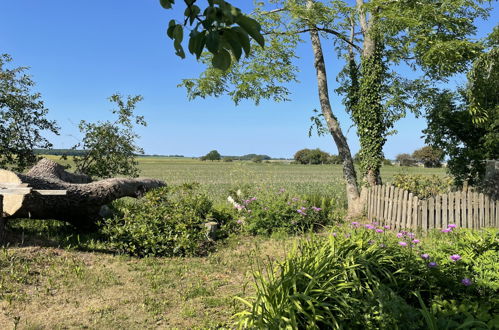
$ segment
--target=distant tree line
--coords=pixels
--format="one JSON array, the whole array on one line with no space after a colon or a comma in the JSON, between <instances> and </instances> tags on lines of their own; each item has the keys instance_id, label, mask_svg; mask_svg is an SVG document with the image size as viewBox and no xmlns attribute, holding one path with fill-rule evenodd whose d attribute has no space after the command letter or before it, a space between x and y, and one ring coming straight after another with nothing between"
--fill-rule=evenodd
<instances>
[{"instance_id":1,"label":"distant tree line","mask_svg":"<svg viewBox=\"0 0 499 330\"><path fill-rule=\"evenodd\" d=\"M270 156L266 155L252 154L248 154L241 156L222 156L217 150L213 150L208 153L200 158L200 160L204 161L209 160L213 161L222 160L222 159L227 162L228 162L236 160L249 160L255 162L261 162L265 160L269 160L273 159Z\"/></svg>"},{"instance_id":2,"label":"distant tree line","mask_svg":"<svg viewBox=\"0 0 499 330\"><path fill-rule=\"evenodd\" d=\"M34 153L37 155L45 155L66 156L81 156L85 154L86 152L85 150L69 149L34 149Z\"/></svg>"}]
</instances>

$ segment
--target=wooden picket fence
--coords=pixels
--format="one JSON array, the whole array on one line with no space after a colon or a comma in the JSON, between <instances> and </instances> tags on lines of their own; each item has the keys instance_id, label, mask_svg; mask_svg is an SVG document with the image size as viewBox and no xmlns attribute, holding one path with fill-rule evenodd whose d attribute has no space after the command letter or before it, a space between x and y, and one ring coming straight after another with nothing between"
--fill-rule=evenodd
<instances>
[{"instance_id":1,"label":"wooden picket fence","mask_svg":"<svg viewBox=\"0 0 499 330\"><path fill-rule=\"evenodd\" d=\"M367 197L367 215L369 220L377 221L396 229L418 229L427 230L435 228L446 228L450 223L462 228L472 228L477 229L487 227L499 227L499 202L482 193L461 191L440 195L426 199L421 199L406 190L389 185L369 187Z\"/></svg>"}]
</instances>

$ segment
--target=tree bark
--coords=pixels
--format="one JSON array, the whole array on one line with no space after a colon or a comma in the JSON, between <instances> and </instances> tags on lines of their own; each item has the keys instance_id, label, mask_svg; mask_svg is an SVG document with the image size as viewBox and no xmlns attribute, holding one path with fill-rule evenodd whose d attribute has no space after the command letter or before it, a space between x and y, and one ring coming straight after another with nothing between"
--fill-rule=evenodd
<instances>
[{"instance_id":1,"label":"tree bark","mask_svg":"<svg viewBox=\"0 0 499 330\"><path fill-rule=\"evenodd\" d=\"M363 212L363 205L359 204L360 199L360 195L357 183L357 179L352 157L346 138L343 134L337 118L333 114L330 102L328 88L326 69L321 43L318 31L315 27L311 26L310 34L314 56L314 64L316 71L318 86L318 91L322 112L328 126L329 131L336 145L343 164L343 172L346 183L346 189L348 204L348 216L353 217L360 216ZM309 5L313 2L309 0Z\"/></svg>"},{"instance_id":2,"label":"tree bark","mask_svg":"<svg viewBox=\"0 0 499 330\"><path fill-rule=\"evenodd\" d=\"M117 199L124 197L139 197L149 190L167 185L160 180L139 178L138 179L116 178L90 182L89 177L66 172L62 166L47 159L43 159L26 174L18 174L3 170L0 176L3 182L7 176L12 183L28 183L30 188L44 190L67 190L66 195L43 195L34 191L27 195L4 195L4 210L7 218L22 218L29 217L37 219L53 219L66 221L78 227L85 228L92 228L99 218L101 207Z\"/></svg>"}]
</instances>

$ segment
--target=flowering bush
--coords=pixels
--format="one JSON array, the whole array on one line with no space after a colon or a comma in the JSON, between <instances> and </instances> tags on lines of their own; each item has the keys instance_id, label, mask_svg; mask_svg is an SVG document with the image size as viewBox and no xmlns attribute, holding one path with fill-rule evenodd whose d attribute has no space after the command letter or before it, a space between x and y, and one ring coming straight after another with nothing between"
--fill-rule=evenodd
<instances>
[{"instance_id":1,"label":"flowering bush","mask_svg":"<svg viewBox=\"0 0 499 330\"><path fill-rule=\"evenodd\" d=\"M141 200L134 203L120 205L118 202L115 206L119 214L113 218L105 220L102 227L102 231L107 237L112 245L118 252L138 256L180 256L201 255L206 253L213 243L207 234L207 229L203 223L216 220L222 230L230 224L230 216L225 213L214 208L207 196L199 192L196 185L186 184L181 186L160 188L147 193Z\"/></svg>"},{"instance_id":2,"label":"flowering bush","mask_svg":"<svg viewBox=\"0 0 499 330\"><path fill-rule=\"evenodd\" d=\"M299 233L320 228L330 223L332 215L332 201L325 198L318 202L305 197L292 196L283 189L277 191L249 193L236 192L232 192L228 200L233 206L236 211L235 217L243 230L255 235L260 234L269 235L274 232L283 231L287 233Z\"/></svg>"},{"instance_id":3,"label":"flowering bush","mask_svg":"<svg viewBox=\"0 0 499 330\"><path fill-rule=\"evenodd\" d=\"M335 227L331 235L326 238L314 237L303 242L281 263L275 264L255 274L257 295L250 301L243 300L250 308L237 314L239 327L260 328L318 328L393 329L398 328L415 329L484 328L499 328L499 300L497 296L499 281L499 270L497 264L499 258L498 229L478 232L451 227L448 233L435 232L424 238L407 231L396 232L375 223L366 225L353 223Z\"/></svg>"}]
</instances>

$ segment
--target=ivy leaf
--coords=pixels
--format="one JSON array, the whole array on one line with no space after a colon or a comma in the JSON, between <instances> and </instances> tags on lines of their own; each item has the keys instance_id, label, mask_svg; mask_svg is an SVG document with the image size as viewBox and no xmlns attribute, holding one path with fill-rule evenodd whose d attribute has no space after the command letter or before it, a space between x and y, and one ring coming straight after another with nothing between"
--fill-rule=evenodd
<instances>
[{"instance_id":1,"label":"ivy leaf","mask_svg":"<svg viewBox=\"0 0 499 330\"><path fill-rule=\"evenodd\" d=\"M218 53L213 56L212 63L213 67L217 68L221 70L225 71L230 67L231 61L231 57L229 52L224 49L221 49Z\"/></svg>"},{"instance_id":2,"label":"ivy leaf","mask_svg":"<svg viewBox=\"0 0 499 330\"><path fill-rule=\"evenodd\" d=\"M236 20L236 23L248 33L261 47L265 47L264 46L265 43L264 38L260 32L261 28L260 24L255 20L247 16L243 15L239 15Z\"/></svg>"}]
</instances>

